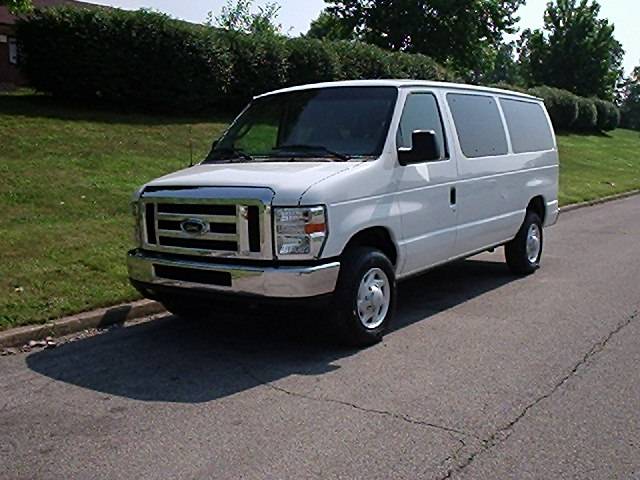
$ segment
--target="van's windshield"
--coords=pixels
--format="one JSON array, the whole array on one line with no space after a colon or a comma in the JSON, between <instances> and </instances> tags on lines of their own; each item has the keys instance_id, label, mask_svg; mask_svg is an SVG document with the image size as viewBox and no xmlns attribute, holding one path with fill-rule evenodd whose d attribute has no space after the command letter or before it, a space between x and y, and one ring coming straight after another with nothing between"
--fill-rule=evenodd
<instances>
[{"instance_id":1,"label":"van's windshield","mask_svg":"<svg viewBox=\"0 0 640 480\"><path fill-rule=\"evenodd\" d=\"M271 95L255 100L238 118L210 152L204 163L225 162L297 160L321 159L331 161L343 161L355 158L378 157L382 151L398 94L395 87L332 87L297 91Z\"/></svg>"}]
</instances>

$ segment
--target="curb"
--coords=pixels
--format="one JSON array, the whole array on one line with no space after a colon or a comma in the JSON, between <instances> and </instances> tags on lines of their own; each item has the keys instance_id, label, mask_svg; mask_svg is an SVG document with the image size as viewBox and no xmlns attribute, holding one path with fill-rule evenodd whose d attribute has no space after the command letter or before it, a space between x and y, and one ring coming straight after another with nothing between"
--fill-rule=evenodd
<instances>
[{"instance_id":1,"label":"curb","mask_svg":"<svg viewBox=\"0 0 640 480\"><path fill-rule=\"evenodd\" d=\"M164 308L160 303L149 300L141 300L136 302L109 307L74 315L40 325L20 327L0 332L0 348L6 348L19 347L28 343L33 340L42 340L48 337L58 337L94 328L102 328L147 316L164 312ZM560 208L560 213L564 213L579 209L626 198L640 194L640 190L634 190L629 192L614 195L595 200L575 204Z\"/></svg>"},{"instance_id":2,"label":"curb","mask_svg":"<svg viewBox=\"0 0 640 480\"><path fill-rule=\"evenodd\" d=\"M58 337L94 328L102 328L116 324L121 324L127 321L150 315L165 312L164 307L157 302L149 300L143 300L135 302L109 307L74 315L40 325L20 327L0 332L0 348L19 347L33 341L42 340L48 337Z\"/></svg>"},{"instance_id":3,"label":"curb","mask_svg":"<svg viewBox=\"0 0 640 480\"><path fill-rule=\"evenodd\" d=\"M609 202L626 198L640 194L640 190L633 190L628 192L617 194L589 201L573 204L560 208L560 213L564 213L584 208L601 204Z\"/></svg>"}]
</instances>

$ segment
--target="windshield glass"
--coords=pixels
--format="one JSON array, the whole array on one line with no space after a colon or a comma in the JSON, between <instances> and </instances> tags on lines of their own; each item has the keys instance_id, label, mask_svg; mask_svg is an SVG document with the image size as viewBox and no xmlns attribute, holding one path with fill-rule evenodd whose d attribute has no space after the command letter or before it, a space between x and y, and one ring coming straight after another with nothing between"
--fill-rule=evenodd
<instances>
[{"instance_id":1,"label":"windshield glass","mask_svg":"<svg viewBox=\"0 0 640 480\"><path fill-rule=\"evenodd\" d=\"M250 161L259 158L281 158L302 157L325 158L338 161L358 157L379 156L383 148L397 96L397 89L393 87L335 87L298 91L272 95L256 99L232 125L210 153L207 161L234 159L241 161Z\"/></svg>"}]
</instances>

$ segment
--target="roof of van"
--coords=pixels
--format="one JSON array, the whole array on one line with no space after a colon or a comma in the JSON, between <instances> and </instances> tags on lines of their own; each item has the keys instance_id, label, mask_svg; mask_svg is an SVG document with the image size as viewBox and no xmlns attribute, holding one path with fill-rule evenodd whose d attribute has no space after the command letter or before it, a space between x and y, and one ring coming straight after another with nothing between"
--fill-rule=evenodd
<instances>
[{"instance_id":1,"label":"roof of van","mask_svg":"<svg viewBox=\"0 0 640 480\"><path fill-rule=\"evenodd\" d=\"M259 98L270 95L288 92L322 88L343 87L362 87L367 86L390 87L402 88L417 87L430 87L493 93L541 101L541 99L530 95L508 90L488 87L456 83L418 80L396 79L388 79L383 80L356 80L320 83L296 86L277 90L254 97Z\"/></svg>"}]
</instances>

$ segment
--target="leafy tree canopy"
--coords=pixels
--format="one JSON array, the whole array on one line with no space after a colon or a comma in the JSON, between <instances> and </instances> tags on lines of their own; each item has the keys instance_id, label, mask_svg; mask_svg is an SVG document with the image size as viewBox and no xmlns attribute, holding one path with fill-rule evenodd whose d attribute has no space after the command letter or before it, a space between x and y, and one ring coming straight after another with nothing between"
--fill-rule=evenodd
<instances>
[{"instance_id":1,"label":"leafy tree canopy","mask_svg":"<svg viewBox=\"0 0 640 480\"><path fill-rule=\"evenodd\" d=\"M622 46L614 37L614 26L606 19L599 19L600 5L594 0L558 0L548 3L542 30L525 30L520 41L520 56L523 75L530 84L545 84L568 90L585 97L594 96L610 100L613 96L615 87L622 74L621 66L624 53Z\"/></svg>"},{"instance_id":2,"label":"leafy tree canopy","mask_svg":"<svg viewBox=\"0 0 640 480\"><path fill-rule=\"evenodd\" d=\"M638 130L640 130L640 65L634 69L634 70L630 77L626 78L621 85L620 98L622 118L622 125L627 128Z\"/></svg>"},{"instance_id":3,"label":"leafy tree canopy","mask_svg":"<svg viewBox=\"0 0 640 480\"><path fill-rule=\"evenodd\" d=\"M486 67L489 54L495 56L494 51L501 42L505 33L515 33L518 19L514 14L525 0L325 0L329 7L312 26L308 35L323 38L355 38L388 49L425 54L445 64L452 65L464 74L481 71Z\"/></svg>"},{"instance_id":4,"label":"leafy tree canopy","mask_svg":"<svg viewBox=\"0 0 640 480\"><path fill-rule=\"evenodd\" d=\"M271 34L273 35L282 33L282 25L276 22L281 8L277 3L268 3L262 6L258 6L256 12L253 11L253 0L227 0L226 5L222 7L220 14L216 16L211 11L208 15L207 24L227 30L255 34Z\"/></svg>"}]
</instances>

